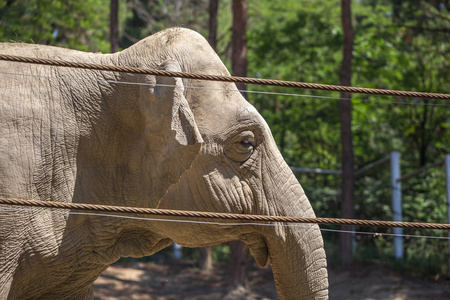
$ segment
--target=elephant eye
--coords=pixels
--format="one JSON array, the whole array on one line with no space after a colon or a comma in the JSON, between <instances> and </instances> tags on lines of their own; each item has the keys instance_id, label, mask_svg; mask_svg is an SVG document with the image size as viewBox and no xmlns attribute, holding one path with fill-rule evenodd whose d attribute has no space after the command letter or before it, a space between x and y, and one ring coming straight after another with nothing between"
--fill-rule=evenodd
<instances>
[{"instance_id":1,"label":"elephant eye","mask_svg":"<svg viewBox=\"0 0 450 300\"><path fill-rule=\"evenodd\" d=\"M238 162L244 162L250 157L253 152L256 145L255 137L253 131L243 131L233 138L230 143L225 146L224 152L227 157L232 160Z\"/></svg>"},{"instance_id":2,"label":"elephant eye","mask_svg":"<svg viewBox=\"0 0 450 300\"><path fill-rule=\"evenodd\" d=\"M248 149L253 149L255 143L253 138L249 137L245 139L240 142L240 145L243 149L247 150Z\"/></svg>"}]
</instances>

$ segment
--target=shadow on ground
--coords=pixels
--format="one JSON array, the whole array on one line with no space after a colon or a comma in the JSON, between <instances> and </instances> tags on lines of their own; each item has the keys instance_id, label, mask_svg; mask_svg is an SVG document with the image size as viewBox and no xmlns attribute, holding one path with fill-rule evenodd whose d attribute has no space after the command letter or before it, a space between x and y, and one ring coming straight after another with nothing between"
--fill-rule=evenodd
<instances>
[{"instance_id":1,"label":"shadow on ground","mask_svg":"<svg viewBox=\"0 0 450 300\"><path fill-rule=\"evenodd\" d=\"M100 276L94 284L94 300L126 299L159 300L215 300L219 299L228 300L260 300L277 299L273 277L270 269L260 269L253 267L250 272L249 289L238 289L231 291L227 287L226 266L216 266L212 272L202 272L190 261L180 261L173 264L125 263L114 264ZM411 300L421 299L434 300L450 299L450 282L443 280L437 282L420 280L396 273L378 265L354 265L351 271L330 270L330 299L367 300Z\"/></svg>"}]
</instances>

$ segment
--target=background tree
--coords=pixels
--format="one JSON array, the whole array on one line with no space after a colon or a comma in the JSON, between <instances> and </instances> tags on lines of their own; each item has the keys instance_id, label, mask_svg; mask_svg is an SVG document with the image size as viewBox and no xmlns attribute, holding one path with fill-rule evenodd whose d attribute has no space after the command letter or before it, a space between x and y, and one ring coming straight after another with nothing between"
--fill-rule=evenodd
<instances>
[{"instance_id":1,"label":"background tree","mask_svg":"<svg viewBox=\"0 0 450 300\"><path fill-rule=\"evenodd\" d=\"M138 41L150 35L169 27L179 26L193 29L207 36L208 32L208 2L205 0L134 0L128 0L127 8L128 8L127 14L128 16L125 21L125 29L120 42L121 48L126 48Z\"/></svg>"},{"instance_id":2,"label":"background tree","mask_svg":"<svg viewBox=\"0 0 450 300\"><path fill-rule=\"evenodd\" d=\"M414 31L395 20L393 13L393 1L362 1L353 2L354 28L355 34L352 85L382 88L444 92L450 88L448 80L443 79L449 77L449 43L444 33L450 28L448 5L442 1L434 5L421 0L421 9L412 9L408 19L408 26L419 23L416 18L426 18L427 28L440 28L439 31L426 32ZM339 23L341 17L334 8L335 1L287 1L282 4L267 1L261 1L250 11L249 44L249 76L334 84L339 84L339 67L343 59L342 50L343 31ZM353 102L351 127L354 147L354 169L358 169L396 150L402 152L402 172L406 173L442 157L450 149L448 107L422 105L428 102L444 104L442 101L355 95ZM340 169L341 152L339 137L339 107L334 99L313 98L318 96L339 97L335 94L313 91L249 86L258 90L301 94L301 98L276 95L249 94L249 98L263 115L270 125L275 138L287 162L293 166L332 169ZM442 182L445 175L442 168L436 168L403 184L404 220L431 220L445 222L445 190ZM362 177L356 178L354 206L356 218L372 218L392 219L389 166L381 166ZM318 215L339 217L340 177L333 175L297 174ZM445 254L439 255L438 246L445 247L441 242L406 238L405 243L408 260L405 268L420 269L445 273ZM355 252L356 259L366 259L368 255L388 261L393 253L391 240L357 236ZM335 262L333 252L337 244L337 235L323 232L331 265ZM433 262L421 263L420 255L433 257ZM406 11L410 1L405 1L397 9ZM432 208L436 210L435 214L431 213Z\"/></svg>"},{"instance_id":3,"label":"background tree","mask_svg":"<svg viewBox=\"0 0 450 300\"><path fill-rule=\"evenodd\" d=\"M118 26L119 28L118 19L118 0L111 0L110 3L110 37L111 53L116 53L119 49L119 33Z\"/></svg>"},{"instance_id":4,"label":"background tree","mask_svg":"<svg viewBox=\"0 0 450 300\"><path fill-rule=\"evenodd\" d=\"M208 41L213 49L216 50L217 36L217 25L218 5L218 0L209 0L209 26Z\"/></svg>"},{"instance_id":5,"label":"background tree","mask_svg":"<svg viewBox=\"0 0 450 300\"><path fill-rule=\"evenodd\" d=\"M209 0L209 26L208 41L212 48L216 51L217 35L217 24L218 4L218 0ZM212 255L210 247L203 247L199 249L199 265L200 269L207 271L212 269L213 265L212 264Z\"/></svg>"},{"instance_id":6,"label":"background tree","mask_svg":"<svg viewBox=\"0 0 450 300\"><path fill-rule=\"evenodd\" d=\"M341 129L342 159L342 176L341 217L349 219L354 218L354 206L353 202L354 190L354 178L353 145L351 128L352 118L352 109L351 94L347 92L340 92L341 99L339 105L340 124ZM340 80L340 84L344 86L351 86L352 65L353 51L353 32L351 8L351 0L341 0L341 14L343 33L343 58L341 66ZM352 236L347 233L340 233L340 254L341 262L345 265L351 264L352 258ZM351 231L352 226L342 226L342 231Z\"/></svg>"},{"instance_id":7,"label":"background tree","mask_svg":"<svg viewBox=\"0 0 450 300\"><path fill-rule=\"evenodd\" d=\"M12 0L8 1L0 1L0 40L33 43L49 45L56 45L84 51L96 51L109 52L108 31L108 6L105 7L103 1L97 0L75 1L77 0L25 0L19 1Z\"/></svg>"},{"instance_id":8,"label":"background tree","mask_svg":"<svg viewBox=\"0 0 450 300\"><path fill-rule=\"evenodd\" d=\"M247 11L248 7L247 0L233 0L232 7L233 16L232 33L232 73L236 76L246 76L247 72ZM233 286L246 286L246 283L248 275L248 257L249 253L247 248L245 248L243 243L239 241L231 241L230 246L231 261L230 268L230 281ZM239 90L245 90L245 84L236 84Z\"/></svg>"}]
</instances>

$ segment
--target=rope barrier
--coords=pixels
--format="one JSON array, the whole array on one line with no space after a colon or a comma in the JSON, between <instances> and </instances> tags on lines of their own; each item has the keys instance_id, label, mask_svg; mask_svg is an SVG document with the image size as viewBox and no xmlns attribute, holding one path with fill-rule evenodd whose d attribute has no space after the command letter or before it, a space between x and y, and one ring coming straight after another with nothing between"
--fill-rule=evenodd
<instances>
[{"instance_id":1,"label":"rope barrier","mask_svg":"<svg viewBox=\"0 0 450 300\"><path fill-rule=\"evenodd\" d=\"M450 230L450 224L429 223L407 222L383 221L329 218L308 218L300 217L278 216L253 215L245 214L219 213L175 210L129 207L72 203L48 201L42 201L8 198L0 197L0 204L16 205L23 206L31 206L45 208L67 209L87 211L141 214L174 217L180 217L201 218L242 221L265 222L305 223L328 225L349 225L373 227L396 227L418 229L427 229Z\"/></svg>"},{"instance_id":2,"label":"rope barrier","mask_svg":"<svg viewBox=\"0 0 450 300\"><path fill-rule=\"evenodd\" d=\"M421 92L404 91L364 88L343 86L309 83L287 81L266 79L243 77L211 75L183 72L176 72L163 70L147 69L143 69L131 67L106 65L88 63L72 62L57 60L37 58L0 54L0 60L44 65L77 68L104 71L121 72L139 74L161 76L176 77L190 79L217 81L231 82L248 84L276 86L307 89L332 91L337 92L343 92L392 96L398 96L416 98L441 99L450 100L450 94L429 93Z\"/></svg>"},{"instance_id":3,"label":"rope barrier","mask_svg":"<svg viewBox=\"0 0 450 300\"><path fill-rule=\"evenodd\" d=\"M102 213L76 212L74 211L49 210L38 208L14 207L6 207L0 205L0 210L29 211L39 213L65 214L74 215L82 215L102 217L107 217L145 221L169 222L180 223L202 224L222 226L268 226L273 227L277 226L288 227L299 227L311 230L318 230L326 232L333 232L350 234L374 236L374 238L381 237L394 237L398 236L412 238L421 238L445 240L450 240L450 237L446 236L432 236L428 235L406 234L386 233L362 231L350 230L329 229L327 228L313 227L313 224L266 223L246 222L233 223L212 221L182 220L184 219L166 219L150 217L138 217L126 215L122 215Z\"/></svg>"},{"instance_id":4,"label":"rope barrier","mask_svg":"<svg viewBox=\"0 0 450 300\"><path fill-rule=\"evenodd\" d=\"M274 95L281 96L299 97L308 98L318 98L330 100L340 100L358 102L370 102L386 104L397 104L418 106L416 105L425 106L431 106L450 107L450 104L432 103L434 102L401 101L395 100L395 103L391 100L364 99L362 98L347 98L328 96L313 95L292 93L285 93L265 91L242 89L237 90L235 89L230 89L214 88L203 86L184 86L185 89L194 89L214 91L237 92L256 94ZM91 81L106 83L129 85L150 86L154 87L157 86L174 87L174 85L169 85L165 84L129 82L113 80L72 77L61 77L42 75L20 73L6 72L0 72L0 74L15 76L19 76L40 78L44 78L54 80L71 80L92 82Z\"/></svg>"}]
</instances>

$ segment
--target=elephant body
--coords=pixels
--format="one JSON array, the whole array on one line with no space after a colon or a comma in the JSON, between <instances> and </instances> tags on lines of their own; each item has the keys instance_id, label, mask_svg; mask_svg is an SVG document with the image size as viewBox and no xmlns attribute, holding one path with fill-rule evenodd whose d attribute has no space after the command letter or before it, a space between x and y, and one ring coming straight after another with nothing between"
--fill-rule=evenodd
<instances>
[{"instance_id":1,"label":"elephant body","mask_svg":"<svg viewBox=\"0 0 450 300\"><path fill-rule=\"evenodd\" d=\"M46 66L0 61L0 197L7 197L51 201L236 213L314 217L314 213L302 189L279 152L266 123L258 113L240 94L232 83L202 81ZM0 209L0 299L92 299L92 282L112 263L123 257L139 257L153 254L174 242L187 247L209 246L233 240L243 240L260 266L271 263L280 299L328 299L326 261L322 238L317 226L297 227L247 225L243 226L148 221L93 215L70 214L42 209L20 209L4 205ZM113 54L94 54L47 46L16 43L0 45L0 53L71 61L220 75L230 75L220 59L199 34L186 29L172 28L149 37L121 52Z\"/></svg>"}]
</instances>

